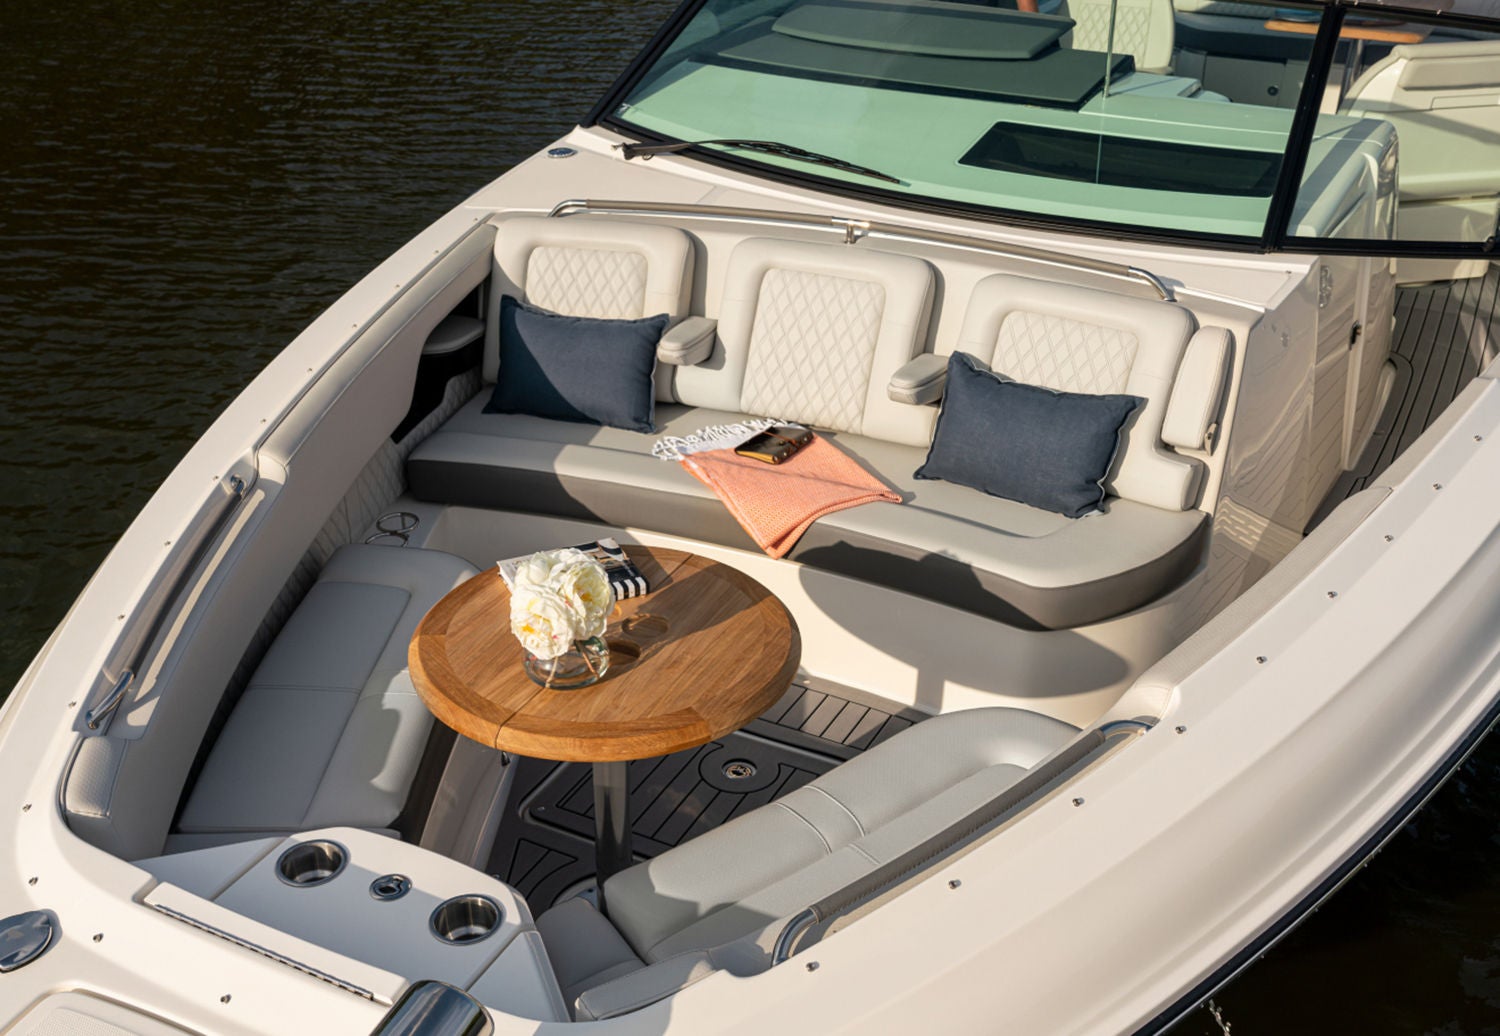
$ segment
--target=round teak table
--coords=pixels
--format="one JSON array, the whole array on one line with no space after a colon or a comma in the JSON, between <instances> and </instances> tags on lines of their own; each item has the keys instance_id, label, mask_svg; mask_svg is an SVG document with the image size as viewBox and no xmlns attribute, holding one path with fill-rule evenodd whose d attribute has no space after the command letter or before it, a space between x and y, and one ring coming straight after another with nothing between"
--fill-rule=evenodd
<instances>
[{"instance_id":1,"label":"round teak table","mask_svg":"<svg viewBox=\"0 0 1500 1036\"><path fill-rule=\"evenodd\" d=\"M543 689L522 669L523 651L509 627L510 592L494 567L449 591L418 624L409 651L410 673L420 697L439 720L473 741L534 758L593 763L597 867L601 908L606 878L631 864L627 763L698 746L746 725L778 700L792 680L800 660L800 636L795 622L781 602L759 583L729 566L678 550L632 546L625 549L653 589L647 595L617 602L605 637L612 657L608 671L598 684L574 690Z\"/></svg>"}]
</instances>

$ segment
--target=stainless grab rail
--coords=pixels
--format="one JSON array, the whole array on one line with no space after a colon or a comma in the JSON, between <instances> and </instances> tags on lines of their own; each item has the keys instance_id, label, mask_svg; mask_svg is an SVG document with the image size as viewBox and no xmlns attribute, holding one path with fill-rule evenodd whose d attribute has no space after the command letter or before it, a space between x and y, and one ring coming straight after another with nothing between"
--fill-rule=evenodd
<instances>
[{"instance_id":1,"label":"stainless grab rail","mask_svg":"<svg viewBox=\"0 0 1500 1036\"><path fill-rule=\"evenodd\" d=\"M125 669L107 696L96 705L88 710L85 715L85 725L90 730L97 730L104 719L114 712L120 705L134 678L134 670Z\"/></svg>"},{"instance_id":2,"label":"stainless grab rail","mask_svg":"<svg viewBox=\"0 0 1500 1036\"><path fill-rule=\"evenodd\" d=\"M558 203L548 213L549 217L561 217L581 212L620 215L666 215L842 231L846 245L865 237L920 243L942 244L1146 284L1162 301L1177 301L1166 283L1153 273L1138 267L1075 256L1025 245L1001 243L967 235L907 227L896 224L837 216L737 207L675 203L585 199L569 199Z\"/></svg>"},{"instance_id":3,"label":"stainless grab rail","mask_svg":"<svg viewBox=\"0 0 1500 1036\"><path fill-rule=\"evenodd\" d=\"M1113 721L1079 736L1071 745L963 818L894 859L829 894L792 917L779 934L772 951L772 967L782 963L795 953L798 941L814 927L850 911L902 885L950 853L980 837L985 830L1032 801L1057 782L1076 772L1126 734L1139 737L1153 726L1141 720Z\"/></svg>"},{"instance_id":4,"label":"stainless grab rail","mask_svg":"<svg viewBox=\"0 0 1500 1036\"><path fill-rule=\"evenodd\" d=\"M493 1024L484 1006L467 992L437 980L427 980L412 984L371 1033L371 1036L489 1036L493 1031Z\"/></svg>"},{"instance_id":5,"label":"stainless grab rail","mask_svg":"<svg viewBox=\"0 0 1500 1036\"><path fill-rule=\"evenodd\" d=\"M117 665L121 667L108 693L84 713L85 729L96 732L121 705L155 639L162 630L173 605L209 553L249 488L245 478L233 473L218 483L219 499L206 502L175 556L163 569L168 577L150 591L150 599L142 606L146 615L135 621L112 652L100 675L105 677Z\"/></svg>"}]
</instances>

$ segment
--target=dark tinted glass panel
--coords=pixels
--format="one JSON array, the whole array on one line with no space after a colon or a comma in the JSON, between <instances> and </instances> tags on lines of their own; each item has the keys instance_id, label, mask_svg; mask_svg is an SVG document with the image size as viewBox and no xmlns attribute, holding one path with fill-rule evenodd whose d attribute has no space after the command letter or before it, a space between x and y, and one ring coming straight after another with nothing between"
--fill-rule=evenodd
<instances>
[{"instance_id":1,"label":"dark tinted glass panel","mask_svg":"<svg viewBox=\"0 0 1500 1036\"><path fill-rule=\"evenodd\" d=\"M1282 156L1278 154L1138 139L1009 123L996 123L960 160L965 164L996 170L1114 186L1268 198L1274 189Z\"/></svg>"}]
</instances>

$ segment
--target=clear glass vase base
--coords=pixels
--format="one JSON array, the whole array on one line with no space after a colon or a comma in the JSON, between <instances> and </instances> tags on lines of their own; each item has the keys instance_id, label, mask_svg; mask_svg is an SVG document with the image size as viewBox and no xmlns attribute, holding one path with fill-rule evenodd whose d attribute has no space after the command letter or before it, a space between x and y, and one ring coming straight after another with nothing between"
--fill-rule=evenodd
<instances>
[{"instance_id":1,"label":"clear glass vase base","mask_svg":"<svg viewBox=\"0 0 1500 1036\"><path fill-rule=\"evenodd\" d=\"M601 637L594 637L575 642L571 650L554 659L542 659L528 652L524 654L523 669L533 681L545 688L555 690L566 690L586 687L598 682L608 670L610 658L609 647Z\"/></svg>"}]
</instances>

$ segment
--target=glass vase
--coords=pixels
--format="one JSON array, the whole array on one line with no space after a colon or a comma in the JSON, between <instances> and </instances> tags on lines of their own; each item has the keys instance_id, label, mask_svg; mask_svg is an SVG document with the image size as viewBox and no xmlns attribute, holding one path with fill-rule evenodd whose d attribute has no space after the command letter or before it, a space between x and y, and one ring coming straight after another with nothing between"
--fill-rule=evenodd
<instances>
[{"instance_id":1,"label":"glass vase","mask_svg":"<svg viewBox=\"0 0 1500 1036\"><path fill-rule=\"evenodd\" d=\"M542 659L529 652L524 652L523 669L532 680L547 689L564 690L586 687L598 682L606 673L610 659L609 648L602 637L596 637L575 641L570 650L554 659Z\"/></svg>"}]
</instances>

